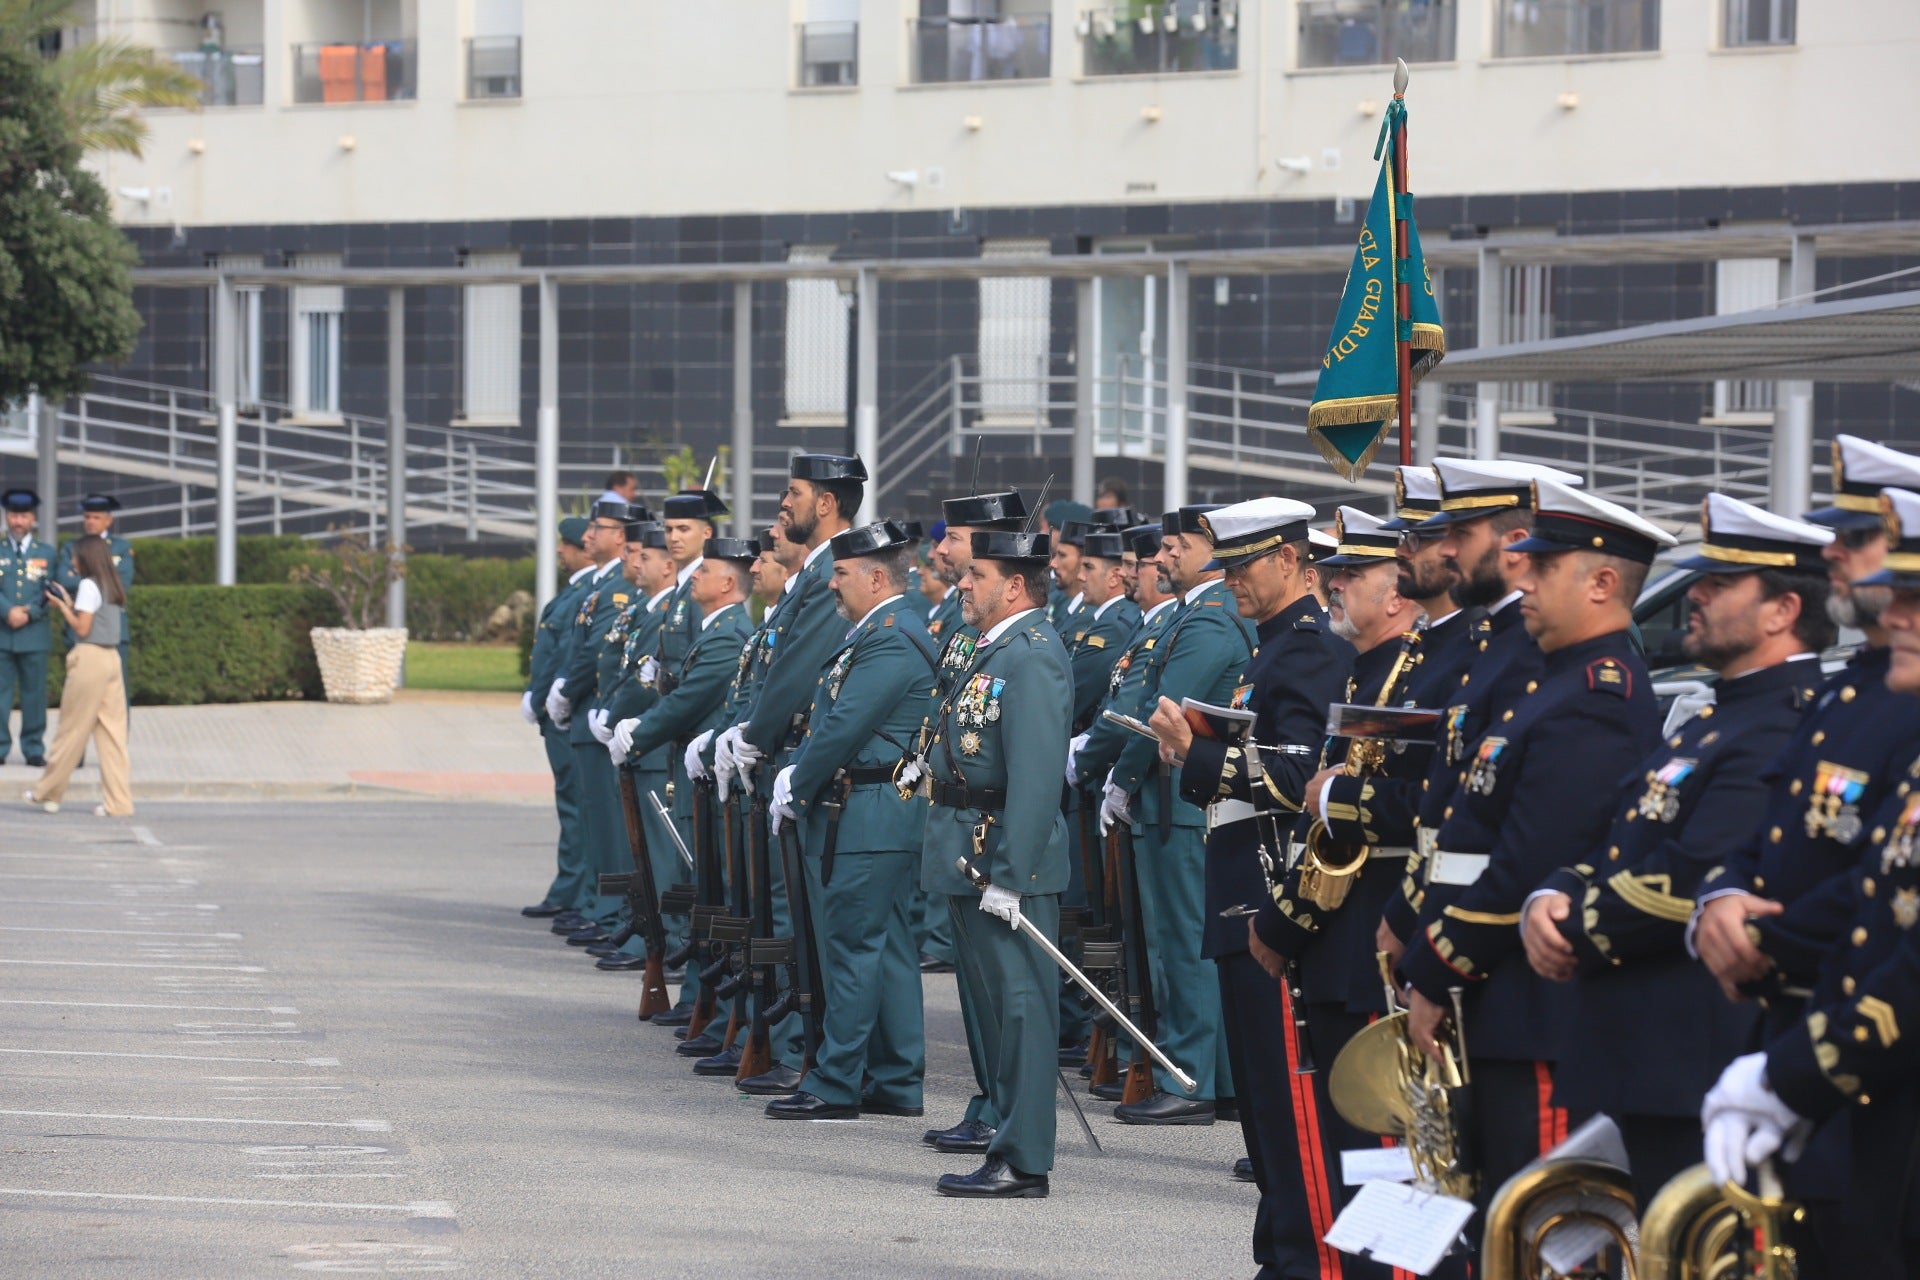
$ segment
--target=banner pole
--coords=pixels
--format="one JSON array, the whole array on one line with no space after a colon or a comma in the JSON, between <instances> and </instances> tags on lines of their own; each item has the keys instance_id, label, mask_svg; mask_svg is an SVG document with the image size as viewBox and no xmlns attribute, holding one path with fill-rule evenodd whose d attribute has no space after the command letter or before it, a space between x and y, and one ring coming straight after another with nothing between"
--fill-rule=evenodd
<instances>
[{"instance_id":1,"label":"banner pole","mask_svg":"<svg viewBox=\"0 0 1920 1280\"><path fill-rule=\"evenodd\" d=\"M1405 60L1397 59L1394 77L1394 103L1402 108L1397 112L1393 130L1392 184L1394 195L1396 282L1397 413L1399 421L1399 460L1403 466L1413 462L1412 436L1411 287L1408 277L1410 269L1410 240L1404 200L1408 190L1406 118L1403 105L1409 74Z\"/></svg>"}]
</instances>

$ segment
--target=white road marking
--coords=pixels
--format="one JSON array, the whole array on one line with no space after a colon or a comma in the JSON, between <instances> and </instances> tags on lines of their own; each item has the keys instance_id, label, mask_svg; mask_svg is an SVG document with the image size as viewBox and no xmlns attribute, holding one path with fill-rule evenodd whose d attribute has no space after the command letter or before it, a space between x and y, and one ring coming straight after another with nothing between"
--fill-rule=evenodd
<instances>
[{"instance_id":1,"label":"white road marking","mask_svg":"<svg viewBox=\"0 0 1920 1280\"><path fill-rule=\"evenodd\" d=\"M0 999L0 1005L18 1005L125 1009L145 1009L179 1011L224 1011L292 1015L299 1014L298 1008L279 1006L203 1006L191 1005L15 999Z\"/></svg>"},{"instance_id":2,"label":"white road marking","mask_svg":"<svg viewBox=\"0 0 1920 1280\"><path fill-rule=\"evenodd\" d=\"M213 940L238 940L244 938L243 934L236 932L210 932L76 928L60 928L25 926L0 926L0 932L17 932L63 934L110 935L114 936L182 938Z\"/></svg>"},{"instance_id":3,"label":"white road marking","mask_svg":"<svg viewBox=\"0 0 1920 1280\"><path fill-rule=\"evenodd\" d=\"M245 973L264 973L269 971L265 966L230 966L157 963L71 961L0 959L0 964L31 966L151 969L176 969L225 971Z\"/></svg>"},{"instance_id":4,"label":"white road marking","mask_svg":"<svg viewBox=\"0 0 1920 1280\"><path fill-rule=\"evenodd\" d=\"M339 1066L338 1058L279 1059L275 1058L188 1055L176 1054L0 1048L0 1054L35 1056L63 1056L169 1060L211 1062L236 1062L314 1066Z\"/></svg>"},{"instance_id":5,"label":"white road marking","mask_svg":"<svg viewBox=\"0 0 1920 1280\"><path fill-rule=\"evenodd\" d=\"M136 909L127 907L125 899L113 900L82 900L48 899L10 897L0 902L0 910L10 906L27 905L50 905L116 908L124 909L128 914L136 914ZM157 904L152 908L142 908L137 910L168 914L178 910L213 911L222 910L217 904L166 904L164 908Z\"/></svg>"},{"instance_id":6,"label":"white road marking","mask_svg":"<svg viewBox=\"0 0 1920 1280\"><path fill-rule=\"evenodd\" d=\"M75 881L91 883L105 883L112 886L126 888L172 888L189 886L198 887L199 881L191 879L183 879L147 881L126 880L87 875L59 875L53 874L0 872L0 879Z\"/></svg>"},{"instance_id":7,"label":"white road marking","mask_svg":"<svg viewBox=\"0 0 1920 1280\"><path fill-rule=\"evenodd\" d=\"M419 1201L396 1204L323 1202L216 1197L200 1197L85 1191L62 1191L0 1187L0 1196L15 1196L210 1205L402 1213L412 1217L451 1218L455 1216L452 1206L445 1201Z\"/></svg>"},{"instance_id":8,"label":"white road marking","mask_svg":"<svg viewBox=\"0 0 1920 1280\"><path fill-rule=\"evenodd\" d=\"M364 1132L391 1132L390 1122L377 1119L358 1119L347 1121L325 1121L174 1116L110 1113L76 1113L49 1111L0 1109L0 1114L24 1117L92 1119L173 1123L224 1124L251 1126L344 1128Z\"/></svg>"},{"instance_id":9,"label":"white road marking","mask_svg":"<svg viewBox=\"0 0 1920 1280\"><path fill-rule=\"evenodd\" d=\"M337 1172L339 1173L257 1173L252 1176L258 1179L290 1180L339 1179L400 1179L406 1175L395 1173Z\"/></svg>"}]
</instances>

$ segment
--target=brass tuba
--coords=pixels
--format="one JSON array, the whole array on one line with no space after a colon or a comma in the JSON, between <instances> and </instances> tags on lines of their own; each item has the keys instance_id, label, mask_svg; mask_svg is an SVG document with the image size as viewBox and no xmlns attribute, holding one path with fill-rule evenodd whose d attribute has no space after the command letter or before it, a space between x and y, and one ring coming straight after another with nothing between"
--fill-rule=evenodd
<instances>
[{"instance_id":1,"label":"brass tuba","mask_svg":"<svg viewBox=\"0 0 1920 1280\"><path fill-rule=\"evenodd\" d=\"M1782 1227L1802 1212L1782 1197L1777 1176L1771 1164L1761 1166L1759 1195L1730 1184L1716 1186L1706 1165L1695 1165L1678 1174L1659 1191L1637 1224L1628 1174L1608 1162L1582 1159L1547 1159L1515 1175L1500 1189L1489 1208L1481 1255L1484 1280L1534 1280L1548 1273L1539 1254L1548 1232L1572 1224L1595 1226L1613 1239L1618 1265L1606 1268L1632 1280L1794 1280L1798 1273L1795 1251L1782 1241Z\"/></svg>"},{"instance_id":2,"label":"brass tuba","mask_svg":"<svg viewBox=\"0 0 1920 1280\"><path fill-rule=\"evenodd\" d=\"M1342 905L1351 889L1354 877L1361 871L1371 854L1370 845L1333 841L1325 823L1316 816L1311 822L1304 841L1298 885L1301 896L1323 910L1333 910ZM1342 770L1349 777L1371 776L1380 772L1386 761L1388 743L1379 739L1355 738L1349 743ZM1374 705L1388 706L1408 672L1417 662L1424 621L1403 636L1400 651Z\"/></svg>"}]
</instances>

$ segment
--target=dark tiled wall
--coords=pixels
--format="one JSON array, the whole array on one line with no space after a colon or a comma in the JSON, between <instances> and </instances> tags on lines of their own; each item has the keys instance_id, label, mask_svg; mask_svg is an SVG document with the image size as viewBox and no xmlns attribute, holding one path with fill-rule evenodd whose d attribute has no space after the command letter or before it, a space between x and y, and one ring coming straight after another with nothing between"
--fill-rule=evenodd
<instances>
[{"instance_id":1,"label":"dark tiled wall","mask_svg":"<svg viewBox=\"0 0 1920 1280\"><path fill-rule=\"evenodd\" d=\"M263 253L271 265L302 252L339 252L354 266L452 265L462 249L517 248L525 265L782 260L793 243L840 245L846 256L947 257L977 254L985 237L1045 236L1057 252L1086 252L1098 237L1143 236L1167 247L1220 248L1350 243L1356 228L1328 202L1243 202L914 212L281 227L223 227L129 232L148 265L200 265L220 253ZM731 298L726 286L592 286L563 292L560 322L562 419L568 440L608 446L685 441L702 451L726 439L731 418ZM1554 229L1571 234L1699 228L1726 222L1822 223L1920 218L1920 183L1421 198L1418 212L1427 242L1514 228ZM1200 362L1280 372L1309 368L1322 352L1342 279L1332 275L1235 279L1226 305L1217 305L1210 280L1195 281L1191 357ZM959 281L891 284L882 290L879 373L883 422L936 364L976 348L977 285ZM1691 263L1562 269L1554 277L1556 331L1567 334L1705 314L1712 306L1712 269ZM460 291L450 287L408 292L409 415L418 422L445 423L460 410ZM207 302L194 291L142 289L136 301L148 325L126 375L202 388L207 380ZM343 408L379 416L385 396L385 298L375 289L349 291L343 338ZM1868 434L1920 436L1899 421L1913 418L1913 393L1891 388L1823 388L1815 407L1822 434L1846 425ZM1559 400L1577 407L1663 419L1698 417L1710 388L1624 384L1565 388ZM769 425L782 413L783 289L759 285L754 292L754 416ZM287 397L286 299L270 292L263 323L266 395ZM1443 281L1450 346L1475 345L1471 273L1455 272ZM537 301L531 288L524 293L522 433L532 433L537 386ZM1070 374L1074 338L1073 289L1064 282L1054 289L1054 372ZM1820 286L1874 274L1900 264L1856 261L1821 263ZM950 468L935 458L907 491L938 489ZM792 432L791 444L821 447L840 438L838 432Z\"/></svg>"}]
</instances>

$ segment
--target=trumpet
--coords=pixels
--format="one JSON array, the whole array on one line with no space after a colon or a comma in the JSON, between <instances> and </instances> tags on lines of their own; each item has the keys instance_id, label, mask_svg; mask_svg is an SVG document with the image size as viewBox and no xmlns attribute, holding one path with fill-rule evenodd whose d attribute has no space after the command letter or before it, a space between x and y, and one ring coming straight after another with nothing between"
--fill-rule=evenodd
<instances>
[{"instance_id":1,"label":"trumpet","mask_svg":"<svg viewBox=\"0 0 1920 1280\"><path fill-rule=\"evenodd\" d=\"M1371 856L1371 845L1333 840L1325 822L1316 817L1309 825L1300 857L1299 893L1323 911L1341 907L1352 888L1353 881ZM1364 777L1378 774L1385 766L1388 744L1378 739L1356 738L1350 742L1342 767L1346 777ZM1399 685L1418 660L1419 647L1425 620L1402 638L1401 648L1374 704L1387 707L1395 696Z\"/></svg>"}]
</instances>

